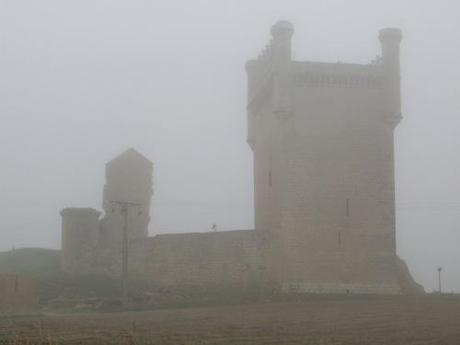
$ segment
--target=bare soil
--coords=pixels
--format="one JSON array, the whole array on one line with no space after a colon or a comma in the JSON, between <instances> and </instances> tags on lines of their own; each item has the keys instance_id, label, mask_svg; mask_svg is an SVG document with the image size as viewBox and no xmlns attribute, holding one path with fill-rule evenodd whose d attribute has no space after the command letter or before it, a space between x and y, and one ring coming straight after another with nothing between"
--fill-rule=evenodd
<instances>
[{"instance_id":1,"label":"bare soil","mask_svg":"<svg viewBox=\"0 0 460 345\"><path fill-rule=\"evenodd\" d=\"M360 345L431 345L460 345L460 297L425 296L425 297L345 298L304 298L300 301L273 302L227 306L113 313L97 313L29 316L0 318L0 344L185 344L253 344Z\"/></svg>"}]
</instances>

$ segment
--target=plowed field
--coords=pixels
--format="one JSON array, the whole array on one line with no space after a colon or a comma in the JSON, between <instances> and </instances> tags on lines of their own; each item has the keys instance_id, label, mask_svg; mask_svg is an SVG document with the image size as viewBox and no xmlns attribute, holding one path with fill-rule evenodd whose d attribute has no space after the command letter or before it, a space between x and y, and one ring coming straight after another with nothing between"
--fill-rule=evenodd
<instances>
[{"instance_id":1,"label":"plowed field","mask_svg":"<svg viewBox=\"0 0 460 345\"><path fill-rule=\"evenodd\" d=\"M161 344L286 344L327 345L331 344L407 345L460 344L460 298L413 297L415 298L389 298L329 299L323 298L298 301L199 308L96 314L75 314L11 317L0 317L0 344Z\"/></svg>"}]
</instances>

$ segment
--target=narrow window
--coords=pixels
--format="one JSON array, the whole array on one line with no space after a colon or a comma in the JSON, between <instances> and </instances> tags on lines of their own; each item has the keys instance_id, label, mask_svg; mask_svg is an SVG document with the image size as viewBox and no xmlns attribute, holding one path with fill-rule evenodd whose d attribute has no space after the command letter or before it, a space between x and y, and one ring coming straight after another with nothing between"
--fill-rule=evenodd
<instances>
[{"instance_id":1,"label":"narrow window","mask_svg":"<svg viewBox=\"0 0 460 345\"><path fill-rule=\"evenodd\" d=\"M350 215L349 199L347 197L346 202L346 216L349 217Z\"/></svg>"},{"instance_id":2,"label":"narrow window","mask_svg":"<svg viewBox=\"0 0 460 345\"><path fill-rule=\"evenodd\" d=\"M272 173L273 155L273 151L272 147L270 147L269 156L269 166L268 179L268 183L269 187L272 187Z\"/></svg>"}]
</instances>

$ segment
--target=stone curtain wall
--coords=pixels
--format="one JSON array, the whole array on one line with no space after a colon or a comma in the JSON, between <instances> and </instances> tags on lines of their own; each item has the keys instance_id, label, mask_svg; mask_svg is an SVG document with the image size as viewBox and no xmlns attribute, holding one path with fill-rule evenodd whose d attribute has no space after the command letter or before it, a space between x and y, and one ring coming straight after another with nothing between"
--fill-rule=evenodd
<instances>
[{"instance_id":1,"label":"stone curtain wall","mask_svg":"<svg viewBox=\"0 0 460 345\"><path fill-rule=\"evenodd\" d=\"M144 274L149 281L160 286L204 286L208 287L219 286L246 288L252 285L268 281L269 270L264 259L264 250L267 243L262 234L252 230L246 231L234 231L203 233L175 234L159 235L149 239L145 244Z\"/></svg>"}]
</instances>

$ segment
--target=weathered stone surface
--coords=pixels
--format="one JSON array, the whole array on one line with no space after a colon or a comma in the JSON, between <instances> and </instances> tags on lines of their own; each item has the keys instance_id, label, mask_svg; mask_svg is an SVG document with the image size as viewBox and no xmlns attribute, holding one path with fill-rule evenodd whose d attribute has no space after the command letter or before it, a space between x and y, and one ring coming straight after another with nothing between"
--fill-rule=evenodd
<instances>
[{"instance_id":1,"label":"weathered stone surface","mask_svg":"<svg viewBox=\"0 0 460 345\"><path fill-rule=\"evenodd\" d=\"M62 271L76 274L89 273L93 271L96 259L99 237L99 219L101 212L90 208L67 208L61 211L62 221Z\"/></svg>"},{"instance_id":2,"label":"weathered stone surface","mask_svg":"<svg viewBox=\"0 0 460 345\"><path fill-rule=\"evenodd\" d=\"M31 278L15 275L0 275L0 312L21 312L28 311L37 307L39 302L39 285L37 281Z\"/></svg>"},{"instance_id":3,"label":"weathered stone surface","mask_svg":"<svg viewBox=\"0 0 460 345\"><path fill-rule=\"evenodd\" d=\"M251 285L264 282L268 279L265 260L266 240L263 236L255 231L248 230L246 231L234 231L159 235L149 239L145 244L144 274L147 279L159 285L168 286L182 285L207 286L231 286L241 288L245 288Z\"/></svg>"},{"instance_id":4,"label":"weathered stone surface","mask_svg":"<svg viewBox=\"0 0 460 345\"><path fill-rule=\"evenodd\" d=\"M129 239L148 237L148 225L150 221L150 210L151 200L153 193L153 164L146 158L135 150L131 148L121 154L110 161L106 165L106 182L104 186L103 197L103 207L105 214L101 224L101 245L116 246L121 242L122 236L123 220L122 203L129 203L128 210Z\"/></svg>"}]
</instances>

